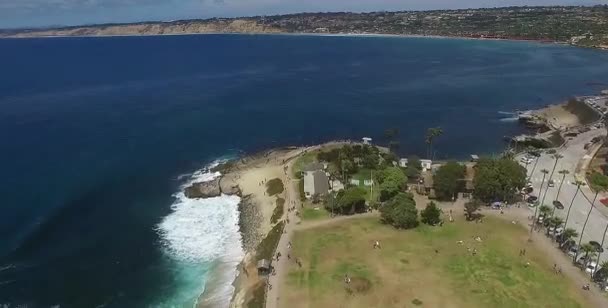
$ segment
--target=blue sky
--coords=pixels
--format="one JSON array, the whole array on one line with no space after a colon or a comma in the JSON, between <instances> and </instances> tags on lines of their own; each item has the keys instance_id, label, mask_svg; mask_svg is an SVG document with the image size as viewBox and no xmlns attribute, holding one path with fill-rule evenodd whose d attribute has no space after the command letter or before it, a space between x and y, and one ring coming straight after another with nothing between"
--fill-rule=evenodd
<instances>
[{"instance_id":1,"label":"blue sky","mask_svg":"<svg viewBox=\"0 0 608 308\"><path fill-rule=\"evenodd\" d=\"M58 25L72 25L113 22L130 22L152 20L167 20L197 18L226 17L303 12L338 11L416 10L480 7L489 7L519 5L583 5L606 4L608 0L418 0L0 0L0 28Z\"/></svg>"}]
</instances>

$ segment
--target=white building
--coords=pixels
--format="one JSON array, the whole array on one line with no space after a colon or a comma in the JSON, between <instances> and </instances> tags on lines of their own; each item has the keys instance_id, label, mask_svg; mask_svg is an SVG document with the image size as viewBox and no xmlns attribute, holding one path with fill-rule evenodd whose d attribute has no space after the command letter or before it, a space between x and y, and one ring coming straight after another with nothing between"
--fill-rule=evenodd
<instances>
[{"instance_id":1,"label":"white building","mask_svg":"<svg viewBox=\"0 0 608 308\"><path fill-rule=\"evenodd\" d=\"M422 159L420 160L423 171L431 170L432 164L432 160L424 159Z\"/></svg>"},{"instance_id":2,"label":"white building","mask_svg":"<svg viewBox=\"0 0 608 308\"><path fill-rule=\"evenodd\" d=\"M320 170L315 171L310 171L305 173L304 178L304 191L306 198L310 198L315 195L323 195L328 193L329 189L329 180L326 174Z\"/></svg>"},{"instance_id":3,"label":"white building","mask_svg":"<svg viewBox=\"0 0 608 308\"><path fill-rule=\"evenodd\" d=\"M372 141L372 138L366 137L364 137L362 138L363 144L370 145Z\"/></svg>"}]
</instances>

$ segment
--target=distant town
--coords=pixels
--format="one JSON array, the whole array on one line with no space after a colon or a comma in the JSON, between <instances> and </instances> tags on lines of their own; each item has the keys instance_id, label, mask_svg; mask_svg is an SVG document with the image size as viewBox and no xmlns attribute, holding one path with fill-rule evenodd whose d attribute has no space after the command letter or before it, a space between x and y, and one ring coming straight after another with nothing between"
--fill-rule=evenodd
<instances>
[{"instance_id":1,"label":"distant town","mask_svg":"<svg viewBox=\"0 0 608 308\"><path fill-rule=\"evenodd\" d=\"M450 10L355 13L340 12L334 13L306 13L283 15L234 18L217 18L201 20L183 20L167 22L148 22L125 24L109 24L39 29L12 29L0 30L0 37L86 36L127 35L198 34L207 33L307 33L330 34L371 34L437 36L500 39L530 40L566 43L578 46L608 49L608 5L587 7L579 6L520 7Z\"/></svg>"}]
</instances>

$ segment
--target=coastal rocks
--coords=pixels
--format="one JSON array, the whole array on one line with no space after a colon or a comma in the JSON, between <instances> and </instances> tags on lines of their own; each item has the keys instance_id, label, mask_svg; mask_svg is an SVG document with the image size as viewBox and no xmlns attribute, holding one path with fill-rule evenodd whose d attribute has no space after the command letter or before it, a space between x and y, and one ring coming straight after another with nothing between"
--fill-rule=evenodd
<instances>
[{"instance_id":1,"label":"coastal rocks","mask_svg":"<svg viewBox=\"0 0 608 308\"><path fill-rule=\"evenodd\" d=\"M220 180L219 178L214 180L207 182L194 183L185 189L185 196L192 199L199 198L206 198L215 197L219 196L222 192L219 184Z\"/></svg>"},{"instance_id":2,"label":"coastal rocks","mask_svg":"<svg viewBox=\"0 0 608 308\"><path fill-rule=\"evenodd\" d=\"M526 127L531 129L544 128L546 127L546 121L537 115L529 113L522 113L518 115L519 122L520 122L526 126Z\"/></svg>"},{"instance_id":3,"label":"coastal rocks","mask_svg":"<svg viewBox=\"0 0 608 308\"><path fill-rule=\"evenodd\" d=\"M239 205L239 213L240 217L239 221L239 225L242 237L243 249L247 252L253 252L264 236L259 231L263 221L263 216L258 207L251 199L251 196L248 195L243 197Z\"/></svg>"}]
</instances>

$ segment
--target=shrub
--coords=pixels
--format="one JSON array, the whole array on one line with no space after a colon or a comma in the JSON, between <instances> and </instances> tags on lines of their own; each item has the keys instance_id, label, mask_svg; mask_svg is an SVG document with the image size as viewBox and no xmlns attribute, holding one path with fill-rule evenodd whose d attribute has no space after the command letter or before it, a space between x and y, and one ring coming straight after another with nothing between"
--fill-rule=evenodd
<instances>
[{"instance_id":1,"label":"shrub","mask_svg":"<svg viewBox=\"0 0 608 308\"><path fill-rule=\"evenodd\" d=\"M431 225L435 225L439 223L441 221L440 216L441 212L434 202L429 202L426 207L421 213L421 221L426 224Z\"/></svg>"},{"instance_id":2,"label":"shrub","mask_svg":"<svg viewBox=\"0 0 608 308\"><path fill-rule=\"evenodd\" d=\"M278 178L277 178L269 180L266 184L267 190L266 190L269 196L271 196L282 193L284 190L284 188L282 180Z\"/></svg>"}]
</instances>

